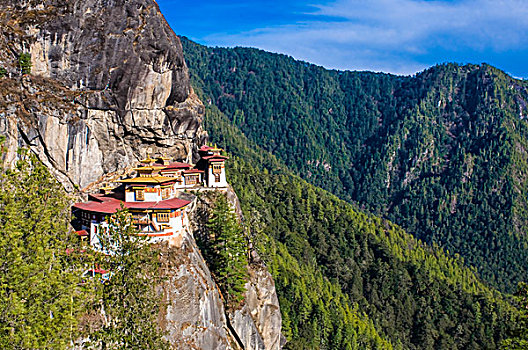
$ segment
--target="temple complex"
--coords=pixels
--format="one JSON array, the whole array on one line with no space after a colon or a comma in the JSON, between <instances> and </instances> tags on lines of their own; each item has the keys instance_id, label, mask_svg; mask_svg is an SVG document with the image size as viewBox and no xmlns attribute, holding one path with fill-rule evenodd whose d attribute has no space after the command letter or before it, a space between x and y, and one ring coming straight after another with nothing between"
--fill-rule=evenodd
<instances>
[{"instance_id":1,"label":"temple complex","mask_svg":"<svg viewBox=\"0 0 528 350\"><path fill-rule=\"evenodd\" d=\"M122 207L127 209L132 217L132 221L139 233L149 236L153 241L168 240L170 244L181 239L183 231L188 224L188 210L192 203L192 196L185 195L185 192L224 188L228 186L225 171L225 161L229 158L221 154L222 149L216 147L204 146L199 149L200 160L195 166L181 162L171 162L171 158L165 155L154 158L147 155L134 170L133 176L119 180L120 185L116 187L103 186L98 194L89 194L89 201L74 204L72 210L75 217L79 236L88 240L90 244L95 246L99 245L98 233L108 227L107 217L113 214Z\"/></svg>"}]
</instances>

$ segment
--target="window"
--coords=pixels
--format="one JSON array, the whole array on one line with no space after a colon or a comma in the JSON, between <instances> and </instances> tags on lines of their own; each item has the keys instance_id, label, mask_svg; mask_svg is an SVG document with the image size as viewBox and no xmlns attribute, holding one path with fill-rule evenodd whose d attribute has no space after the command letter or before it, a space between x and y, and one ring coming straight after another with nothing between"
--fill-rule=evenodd
<instances>
[{"instance_id":1,"label":"window","mask_svg":"<svg viewBox=\"0 0 528 350\"><path fill-rule=\"evenodd\" d=\"M186 184L189 185L193 185L198 183L198 176L194 175L190 176L189 175L186 179Z\"/></svg>"},{"instance_id":2,"label":"window","mask_svg":"<svg viewBox=\"0 0 528 350\"><path fill-rule=\"evenodd\" d=\"M157 222L169 222L169 214L171 213L157 213Z\"/></svg>"},{"instance_id":3,"label":"window","mask_svg":"<svg viewBox=\"0 0 528 350\"><path fill-rule=\"evenodd\" d=\"M214 174L215 182L220 182L220 174L215 174L217 173Z\"/></svg>"},{"instance_id":4,"label":"window","mask_svg":"<svg viewBox=\"0 0 528 350\"><path fill-rule=\"evenodd\" d=\"M220 164L213 164L212 168L212 172L215 174L217 174L221 173L222 165Z\"/></svg>"},{"instance_id":5,"label":"window","mask_svg":"<svg viewBox=\"0 0 528 350\"><path fill-rule=\"evenodd\" d=\"M144 190L142 189L137 189L136 192L136 200L139 201L143 201L144 199Z\"/></svg>"},{"instance_id":6,"label":"window","mask_svg":"<svg viewBox=\"0 0 528 350\"><path fill-rule=\"evenodd\" d=\"M170 188L163 188L162 191L162 199L165 199L169 197L170 195Z\"/></svg>"}]
</instances>

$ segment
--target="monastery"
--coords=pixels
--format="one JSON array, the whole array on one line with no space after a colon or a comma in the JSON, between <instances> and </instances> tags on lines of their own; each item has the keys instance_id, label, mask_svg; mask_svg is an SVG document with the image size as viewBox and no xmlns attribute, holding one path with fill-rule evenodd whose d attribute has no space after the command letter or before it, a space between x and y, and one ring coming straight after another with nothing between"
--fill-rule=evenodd
<instances>
[{"instance_id":1,"label":"monastery","mask_svg":"<svg viewBox=\"0 0 528 350\"><path fill-rule=\"evenodd\" d=\"M171 157L163 156L152 159L149 154L146 159L140 161L140 165L134 169L137 176L120 180L121 185L115 188L105 187L101 188L101 194L89 194L89 201L74 204L72 211L77 220L77 225L80 230L76 233L95 247L99 245L98 233L108 227L107 216L112 215L122 207L127 208L139 233L149 236L153 242L167 239L170 243L181 238L184 230L188 223L188 211L191 201L179 197L182 191L192 191L227 187L225 168L225 161L228 157L221 155L222 149L216 147L202 146L199 150L200 160L194 167L189 164L180 162L171 162Z\"/></svg>"}]
</instances>

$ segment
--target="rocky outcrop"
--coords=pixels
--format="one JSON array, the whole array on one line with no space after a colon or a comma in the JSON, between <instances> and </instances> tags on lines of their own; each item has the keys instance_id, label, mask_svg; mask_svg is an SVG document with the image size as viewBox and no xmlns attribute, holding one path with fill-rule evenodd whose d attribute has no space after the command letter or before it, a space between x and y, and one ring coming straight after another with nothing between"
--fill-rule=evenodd
<instances>
[{"instance_id":1,"label":"rocky outcrop","mask_svg":"<svg viewBox=\"0 0 528 350\"><path fill-rule=\"evenodd\" d=\"M164 287L167 306L161 322L172 344L179 349L215 349L280 350L285 343L285 339L281 333L282 319L277 295L273 278L256 252L251 252L251 262L248 267L249 276L243 303L236 309L226 309L218 289L191 233L191 231L203 237L204 224L211 201L210 193L200 194L198 203L191 211L190 226L177 246L169 248L164 254L164 267L168 277ZM227 191L228 198L235 206L239 204L235 194L230 187Z\"/></svg>"},{"instance_id":2,"label":"rocky outcrop","mask_svg":"<svg viewBox=\"0 0 528 350\"><path fill-rule=\"evenodd\" d=\"M249 277L245 287L244 302L236 307L231 306L227 311L227 326L231 331L233 338L242 349L249 350L280 350L285 343L285 339L281 332L282 320L278 298L273 278L255 249L250 246L249 250L251 251L248 268ZM209 239L205 223L209 217L211 204L212 206L218 193L206 192L200 195L194 213L193 226L191 230L199 241L203 242ZM243 220L243 215L238 198L233 188L229 187L223 191L239 219Z\"/></svg>"},{"instance_id":3,"label":"rocky outcrop","mask_svg":"<svg viewBox=\"0 0 528 350\"><path fill-rule=\"evenodd\" d=\"M27 1L6 0L0 6L0 27L2 32L0 66L7 68L9 78L19 90L11 96L3 96L4 105L12 107L0 112L0 133L8 136L11 155L20 144L28 144L50 167L69 190L77 185L83 188L103 175L134 163L149 151L166 153L178 158L190 161L198 145L205 143L206 135L202 128L203 106L191 88L180 41L167 24L154 0L111 1L101 0L65 1L61 0ZM17 95L24 94L37 77L58 86L48 92L55 97L65 90L71 93L61 102L69 108L51 103L41 107L37 95L29 93L22 102ZM33 77L20 78L16 56L23 52L30 52ZM35 101L35 108L27 110L24 106L28 99ZM26 114L26 122L21 121L20 114Z\"/></svg>"},{"instance_id":4,"label":"rocky outcrop","mask_svg":"<svg viewBox=\"0 0 528 350\"><path fill-rule=\"evenodd\" d=\"M286 341L281 332L282 319L280 311L278 299L275 288L275 284L271 275L262 263L255 252L253 251L254 261L249 267L249 273L250 277L247 283L244 303L241 309L230 312L229 317L232 326L243 343L246 350L280 350Z\"/></svg>"},{"instance_id":5,"label":"rocky outcrop","mask_svg":"<svg viewBox=\"0 0 528 350\"><path fill-rule=\"evenodd\" d=\"M180 248L169 248L164 254L164 266L167 272L167 279L164 285L165 293L166 310L161 319L162 328L167 331L167 336L174 348L183 350L190 349L232 349L235 342L231 336L226 326L225 310L218 291L213 281L210 273L192 237L186 234Z\"/></svg>"}]
</instances>

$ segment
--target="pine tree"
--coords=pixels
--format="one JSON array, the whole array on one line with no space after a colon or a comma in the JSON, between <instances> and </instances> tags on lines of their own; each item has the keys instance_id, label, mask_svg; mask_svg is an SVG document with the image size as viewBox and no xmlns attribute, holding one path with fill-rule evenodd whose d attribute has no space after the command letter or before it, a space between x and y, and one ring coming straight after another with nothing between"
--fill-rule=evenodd
<instances>
[{"instance_id":1,"label":"pine tree","mask_svg":"<svg viewBox=\"0 0 528 350\"><path fill-rule=\"evenodd\" d=\"M69 204L62 188L50 174L45 166L37 160L34 155L25 150L21 150L18 155L19 159L13 168L7 167L0 170L0 349L66 349L78 336L76 329L76 319L82 306L78 284L81 272L79 263L72 251L74 244L72 234L69 229Z\"/></svg>"},{"instance_id":2,"label":"pine tree","mask_svg":"<svg viewBox=\"0 0 528 350\"><path fill-rule=\"evenodd\" d=\"M518 285L517 291L515 295L515 299L521 312L519 316L518 324L518 328L512 332L511 337L503 341L501 345L501 349L515 350L528 349L528 284L521 281Z\"/></svg>"},{"instance_id":3,"label":"pine tree","mask_svg":"<svg viewBox=\"0 0 528 350\"><path fill-rule=\"evenodd\" d=\"M31 72L32 65L31 60L31 55L28 53L23 53L19 55L19 64L20 70L22 74L30 74Z\"/></svg>"},{"instance_id":4,"label":"pine tree","mask_svg":"<svg viewBox=\"0 0 528 350\"><path fill-rule=\"evenodd\" d=\"M127 211L122 208L108 219L108 227L99 234L102 252L94 251L98 267L110 270L110 279L104 283L93 281L98 297L93 305L94 309L104 315L103 327L89 335L94 343L104 349L161 349L168 348L168 344L163 338L163 334L158 325L158 317L163 297L155 290L162 282L160 267L159 250L149 242L149 238L138 234Z\"/></svg>"},{"instance_id":5,"label":"pine tree","mask_svg":"<svg viewBox=\"0 0 528 350\"><path fill-rule=\"evenodd\" d=\"M245 290L245 284L248 278L247 266L248 262L247 253L247 244L243 228L239 222L225 195L219 195L215 199L211 214L206 225L208 236L208 240L205 251L206 259L215 279L221 290L229 306L233 306L242 301Z\"/></svg>"}]
</instances>

